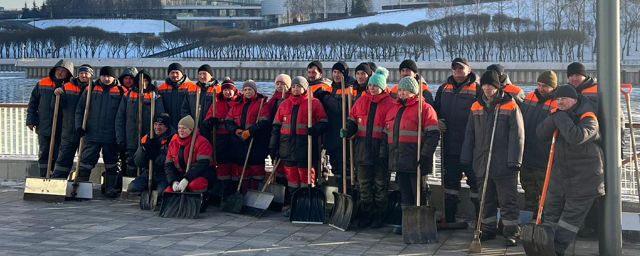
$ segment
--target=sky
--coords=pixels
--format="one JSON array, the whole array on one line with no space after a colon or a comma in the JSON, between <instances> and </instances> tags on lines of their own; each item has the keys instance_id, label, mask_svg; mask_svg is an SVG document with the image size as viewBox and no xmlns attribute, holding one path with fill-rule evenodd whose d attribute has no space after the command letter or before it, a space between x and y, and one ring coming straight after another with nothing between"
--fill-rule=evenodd
<instances>
[{"instance_id":1,"label":"sky","mask_svg":"<svg viewBox=\"0 0 640 256\"><path fill-rule=\"evenodd\" d=\"M33 4L33 0L0 0L0 6L5 8L6 9L21 9L24 7L25 1L26 1L29 8L31 8ZM37 6L41 6L44 0L35 0Z\"/></svg>"}]
</instances>

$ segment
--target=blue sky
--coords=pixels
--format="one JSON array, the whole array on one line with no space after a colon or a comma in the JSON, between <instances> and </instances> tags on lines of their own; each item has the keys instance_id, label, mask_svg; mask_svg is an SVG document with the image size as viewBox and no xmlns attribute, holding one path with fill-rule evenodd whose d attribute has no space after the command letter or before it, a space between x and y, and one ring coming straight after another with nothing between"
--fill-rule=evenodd
<instances>
[{"instance_id":1,"label":"blue sky","mask_svg":"<svg viewBox=\"0 0 640 256\"><path fill-rule=\"evenodd\" d=\"M0 6L5 8L6 9L20 9L24 7L24 5L25 1L26 1L29 8L31 8L33 4L33 0L5 0L0 0ZM35 0L37 6L41 6L43 1L44 0Z\"/></svg>"}]
</instances>

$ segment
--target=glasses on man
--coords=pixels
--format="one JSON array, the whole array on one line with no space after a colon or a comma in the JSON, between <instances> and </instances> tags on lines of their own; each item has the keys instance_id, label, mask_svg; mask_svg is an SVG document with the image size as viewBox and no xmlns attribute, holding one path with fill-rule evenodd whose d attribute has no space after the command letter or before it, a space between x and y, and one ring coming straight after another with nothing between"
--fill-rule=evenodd
<instances>
[{"instance_id":1,"label":"glasses on man","mask_svg":"<svg viewBox=\"0 0 640 256\"><path fill-rule=\"evenodd\" d=\"M452 70L462 70L465 68L461 65L454 65L453 67L452 65Z\"/></svg>"}]
</instances>

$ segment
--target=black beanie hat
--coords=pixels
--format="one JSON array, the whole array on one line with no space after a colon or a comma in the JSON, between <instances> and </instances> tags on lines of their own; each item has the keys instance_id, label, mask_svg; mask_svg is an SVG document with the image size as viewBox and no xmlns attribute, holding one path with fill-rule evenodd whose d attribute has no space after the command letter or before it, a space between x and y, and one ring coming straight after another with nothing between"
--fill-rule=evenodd
<instances>
[{"instance_id":1,"label":"black beanie hat","mask_svg":"<svg viewBox=\"0 0 640 256\"><path fill-rule=\"evenodd\" d=\"M485 68L488 70L486 71L492 70L497 72L499 77L500 82L504 82L506 80L507 76L505 72L504 67L500 64L493 64Z\"/></svg>"},{"instance_id":2,"label":"black beanie hat","mask_svg":"<svg viewBox=\"0 0 640 256\"><path fill-rule=\"evenodd\" d=\"M572 85L561 85L563 86L558 86L555 92L554 98L565 97L576 99L578 99L578 95L575 89Z\"/></svg>"},{"instance_id":3,"label":"black beanie hat","mask_svg":"<svg viewBox=\"0 0 640 256\"><path fill-rule=\"evenodd\" d=\"M315 66L316 68L317 66L318 71L321 73L323 73L322 68L323 70L323 66L321 62L317 60L316 61L312 61L312 62L308 64L307 69L309 69Z\"/></svg>"},{"instance_id":4,"label":"black beanie hat","mask_svg":"<svg viewBox=\"0 0 640 256\"><path fill-rule=\"evenodd\" d=\"M372 74L372 71L370 67L369 63L363 62L364 63L360 63L355 69L356 74L359 71L363 71L369 76L373 75Z\"/></svg>"},{"instance_id":5,"label":"black beanie hat","mask_svg":"<svg viewBox=\"0 0 640 256\"><path fill-rule=\"evenodd\" d=\"M205 71L209 73L209 74L213 76L213 69L210 65L206 64L205 64L201 66L200 66L198 70L198 74L201 71Z\"/></svg>"},{"instance_id":6,"label":"black beanie hat","mask_svg":"<svg viewBox=\"0 0 640 256\"><path fill-rule=\"evenodd\" d=\"M586 69L584 65L582 63L576 62L572 62L567 68L567 77L568 77L574 74L578 74L582 75L586 77L587 75Z\"/></svg>"},{"instance_id":7,"label":"black beanie hat","mask_svg":"<svg viewBox=\"0 0 640 256\"><path fill-rule=\"evenodd\" d=\"M417 64L412 60L408 59L403 61L402 61L399 67L400 71L401 70L404 68L406 68L411 70L415 73L419 73L418 72Z\"/></svg>"},{"instance_id":8,"label":"black beanie hat","mask_svg":"<svg viewBox=\"0 0 640 256\"><path fill-rule=\"evenodd\" d=\"M116 77L116 73L114 68L110 66L105 66L100 69L100 76L107 75L107 76Z\"/></svg>"},{"instance_id":9,"label":"black beanie hat","mask_svg":"<svg viewBox=\"0 0 640 256\"><path fill-rule=\"evenodd\" d=\"M171 127L172 122L170 117L169 114L165 113L159 113L161 114L156 114L154 118L154 123L157 122L159 122L163 124L168 128Z\"/></svg>"},{"instance_id":10,"label":"black beanie hat","mask_svg":"<svg viewBox=\"0 0 640 256\"><path fill-rule=\"evenodd\" d=\"M367 63L369 66L372 72L372 73L376 71L377 69L377 65L373 62L367 62Z\"/></svg>"},{"instance_id":11,"label":"black beanie hat","mask_svg":"<svg viewBox=\"0 0 640 256\"><path fill-rule=\"evenodd\" d=\"M337 70L341 72L344 76L347 76L349 72L349 68L346 62L342 61L338 61L333 65L332 70Z\"/></svg>"},{"instance_id":12,"label":"black beanie hat","mask_svg":"<svg viewBox=\"0 0 640 256\"><path fill-rule=\"evenodd\" d=\"M488 70L490 71L486 71L482 76L480 80L480 85L489 84L497 88L500 88L500 83L498 73L492 70Z\"/></svg>"},{"instance_id":13,"label":"black beanie hat","mask_svg":"<svg viewBox=\"0 0 640 256\"><path fill-rule=\"evenodd\" d=\"M168 75L171 71L176 70L180 71L183 75L184 73L183 68L181 64L177 63L173 63L169 65L167 73Z\"/></svg>"}]
</instances>

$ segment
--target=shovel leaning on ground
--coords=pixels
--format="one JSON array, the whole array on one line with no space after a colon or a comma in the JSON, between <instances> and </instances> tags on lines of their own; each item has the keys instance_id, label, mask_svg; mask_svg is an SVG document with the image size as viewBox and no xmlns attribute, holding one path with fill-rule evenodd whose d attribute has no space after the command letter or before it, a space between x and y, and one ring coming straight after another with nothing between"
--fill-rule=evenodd
<instances>
[{"instance_id":1,"label":"shovel leaning on ground","mask_svg":"<svg viewBox=\"0 0 640 256\"><path fill-rule=\"evenodd\" d=\"M292 196L290 220L292 223L315 224L324 224L326 208L326 198L324 193L320 190L313 187L313 183L311 181L312 157L312 135L307 135L307 169L308 173L307 178L307 184L308 188L301 188L294 192ZM309 90L307 93L308 99L307 105L308 107L308 128L312 128L312 94Z\"/></svg>"},{"instance_id":2,"label":"shovel leaning on ground","mask_svg":"<svg viewBox=\"0 0 640 256\"><path fill-rule=\"evenodd\" d=\"M244 198L240 191L246 169L254 140L255 137L251 137L244 163L240 178L239 179L236 191L233 195L229 196L224 204L220 210L224 212L236 213L240 213L244 204ZM256 115L256 124L260 116L261 110L263 106L264 100L260 98L260 104L257 117Z\"/></svg>"},{"instance_id":3,"label":"shovel leaning on ground","mask_svg":"<svg viewBox=\"0 0 640 256\"><path fill-rule=\"evenodd\" d=\"M494 110L495 117L494 119L490 141L488 157L487 164L484 175L483 187L481 195L481 198L479 210L479 215L477 221L476 228L474 232L474 237L469 249L470 253L482 253L482 247L480 239L482 233L481 228L484 208L484 204L489 175L492 153L493 145L495 134L498 117L499 116L500 104L497 104Z\"/></svg>"},{"instance_id":4,"label":"shovel leaning on ground","mask_svg":"<svg viewBox=\"0 0 640 256\"><path fill-rule=\"evenodd\" d=\"M350 184L351 186L348 194L352 197L353 203L353 212L351 216L351 220L354 220L357 216L361 201L360 200L360 194L356 184L357 177L356 176L354 162L354 148L353 137L349 139L349 153L350 175L351 179L350 180ZM349 86L348 103L348 110L352 109L352 102L353 86Z\"/></svg>"},{"instance_id":5,"label":"shovel leaning on ground","mask_svg":"<svg viewBox=\"0 0 640 256\"><path fill-rule=\"evenodd\" d=\"M157 205L158 191L153 189L153 183L154 165L153 167L154 160L150 159L148 165L148 183L147 181L148 189L140 194L139 205L141 210L149 210L154 211ZM155 100L156 96L155 91L152 94L150 110L150 130L148 136L149 139L153 139L155 134L153 127L155 111Z\"/></svg>"},{"instance_id":6,"label":"shovel leaning on ground","mask_svg":"<svg viewBox=\"0 0 640 256\"><path fill-rule=\"evenodd\" d=\"M267 181L263 187L260 191L254 190L248 190L245 196L242 211L244 213L253 216L257 218L260 218L264 212L268 209L275 196L271 192L266 192L266 188L270 185L274 178L276 170L282 160L278 159L275 164L271 173L267 179Z\"/></svg>"},{"instance_id":7,"label":"shovel leaning on ground","mask_svg":"<svg viewBox=\"0 0 640 256\"><path fill-rule=\"evenodd\" d=\"M342 180L343 188L342 193L333 192L334 200L334 207L332 216L329 222L329 226L333 227L339 230L343 231L347 230L352 218L354 210L354 201L351 195L347 194L346 168L347 160L347 139L345 136L342 140ZM342 85L342 129L346 130L347 104L346 101L347 99L344 94L345 90L345 81L343 77L341 81ZM352 174L352 181L353 179L353 171Z\"/></svg>"},{"instance_id":8,"label":"shovel leaning on ground","mask_svg":"<svg viewBox=\"0 0 640 256\"><path fill-rule=\"evenodd\" d=\"M83 149L84 141L84 136L80 138L78 149L78 160L76 164L76 169L72 177L73 181L72 183L68 182L67 187L66 198L77 199L92 199L93 195L93 184L90 182L82 182L78 181L80 163ZM85 106L82 125L82 129L86 131L91 100L92 92L92 80L89 80L87 86Z\"/></svg>"},{"instance_id":9,"label":"shovel leaning on ground","mask_svg":"<svg viewBox=\"0 0 640 256\"><path fill-rule=\"evenodd\" d=\"M138 140L137 148L141 147L142 131L142 123L143 118L142 116L144 100L144 92L143 77L145 76L140 76L138 84L138 96L137 94L138 101L138 105L137 112L138 110L137 121L137 142ZM141 174L141 168L137 166L137 174L133 177L122 175L122 191L119 197L123 200L133 201L138 200L137 196L132 194L127 191L129 185L135 178ZM150 134L153 133L153 124L151 124L151 130ZM134 164L132 163L127 163L127 165ZM153 116L150 118L153 119ZM152 102L154 101L152 98Z\"/></svg>"},{"instance_id":10,"label":"shovel leaning on ground","mask_svg":"<svg viewBox=\"0 0 640 256\"><path fill-rule=\"evenodd\" d=\"M634 133L634 127L631 112L630 98L630 94L633 88L631 84L621 84L620 92L624 94L627 108L627 112L629 121L631 143L633 156L632 158L634 162L634 166L636 171L636 178L637 184L640 184L640 168L638 162L638 155ZM640 189L637 189L639 200L640 198ZM623 88L627 88L629 90L624 90Z\"/></svg>"},{"instance_id":11,"label":"shovel leaning on ground","mask_svg":"<svg viewBox=\"0 0 640 256\"><path fill-rule=\"evenodd\" d=\"M530 222L524 225L521 231L522 245L527 255L534 256L556 256L555 252L554 233L552 226L548 225L540 225L542 215L548 187L554 155L556 139L558 134L558 130L554 130L549 156L544 184L539 203L537 215L535 222Z\"/></svg>"},{"instance_id":12,"label":"shovel leaning on ground","mask_svg":"<svg viewBox=\"0 0 640 256\"><path fill-rule=\"evenodd\" d=\"M60 96L55 95L54 112L53 121L51 131L51 137L48 158L46 175L44 178L40 177L26 177L23 200L28 201L39 201L60 203L64 202L67 188L67 178L60 178L54 179L50 177L52 172L53 158L54 147L56 136L56 131L58 120L58 113Z\"/></svg>"},{"instance_id":13,"label":"shovel leaning on ground","mask_svg":"<svg viewBox=\"0 0 640 256\"><path fill-rule=\"evenodd\" d=\"M164 191L162 199L163 198L159 215L160 217L173 218L186 218L193 219L198 218L202 204L202 193L186 192L187 191L175 192L168 192ZM196 100L197 104L196 111L194 130L192 134L191 143L189 149L187 163L184 176L187 174L190 169L193 152L196 140L199 122L199 118L201 109L200 99L201 89L198 85L196 92Z\"/></svg>"},{"instance_id":14,"label":"shovel leaning on ground","mask_svg":"<svg viewBox=\"0 0 640 256\"><path fill-rule=\"evenodd\" d=\"M421 185L422 181L421 176L420 158L422 139L422 105L423 101L422 92L420 89L419 98L417 105L418 109L417 148L417 153L416 206L407 206L402 209L402 236L405 244L421 244L437 242L437 229L435 221L435 209L428 206L421 206Z\"/></svg>"},{"instance_id":15,"label":"shovel leaning on ground","mask_svg":"<svg viewBox=\"0 0 640 256\"><path fill-rule=\"evenodd\" d=\"M446 214L445 199L445 188L444 175L445 171L444 162L444 132L441 131L440 134L441 139L440 142L440 153L441 159L440 168L441 178L440 176L441 184L441 188L442 210L442 216L441 220L438 224L437 228L438 230L461 229L465 229L469 226L467 222L459 222L447 223L445 218Z\"/></svg>"}]
</instances>

